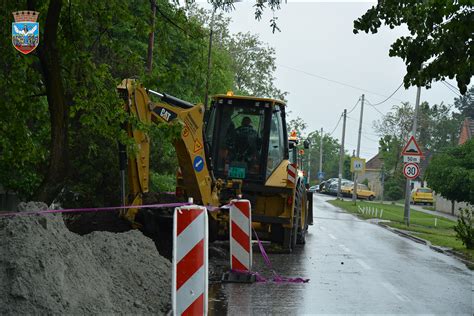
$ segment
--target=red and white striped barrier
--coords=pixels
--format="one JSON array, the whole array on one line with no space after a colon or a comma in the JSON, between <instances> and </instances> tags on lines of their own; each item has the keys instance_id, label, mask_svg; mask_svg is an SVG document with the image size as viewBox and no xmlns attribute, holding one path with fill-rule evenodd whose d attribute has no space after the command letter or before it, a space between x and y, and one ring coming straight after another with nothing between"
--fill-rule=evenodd
<instances>
[{"instance_id":1,"label":"red and white striped barrier","mask_svg":"<svg viewBox=\"0 0 474 316\"><path fill-rule=\"evenodd\" d=\"M287 171L288 175L287 176L287 181L293 183L293 185L296 181L296 177L297 169L296 164L288 164Z\"/></svg>"},{"instance_id":2,"label":"red and white striped barrier","mask_svg":"<svg viewBox=\"0 0 474 316\"><path fill-rule=\"evenodd\" d=\"M252 222L251 217L251 206L250 201L242 199L238 200L233 200L230 209L230 246L231 270L251 271L252 265L252 258L251 233L252 231L251 226Z\"/></svg>"},{"instance_id":3,"label":"red and white striped barrier","mask_svg":"<svg viewBox=\"0 0 474 316\"><path fill-rule=\"evenodd\" d=\"M175 208L174 216L173 245L172 284L172 301L173 315L206 315L208 308L208 220L207 211L205 207L193 205Z\"/></svg>"}]
</instances>

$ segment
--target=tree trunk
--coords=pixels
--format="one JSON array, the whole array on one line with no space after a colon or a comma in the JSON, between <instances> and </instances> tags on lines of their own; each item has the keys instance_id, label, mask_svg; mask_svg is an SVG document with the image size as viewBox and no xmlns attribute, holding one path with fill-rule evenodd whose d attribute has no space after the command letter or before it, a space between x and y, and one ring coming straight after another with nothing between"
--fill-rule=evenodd
<instances>
[{"instance_id":1,"label":"tree trunk","mask_svg":"<svg viewBox=\"0 0 474 316\"><path fill-rule=\"evenodd\" d=\"M151 30L149 37L148 48L146 69L149 75L150 73L151 75L153 63L153 59L154 39L155 17L156 15L156 0L150 0L152 14L150 22Z\"/></svg>"},{"instance_id":2,"label":"tree trunk","mask_svg":"<svg viewBox=\"0 0 474 316\"><path fill-rule=\"evenodd\" d=\"M62 0L50 0L45 25L44 35L39 47L38 51L43 77L45 84L50 116L51 132L50 157L49 164L45 177L36 194L35 198L40 201L43 201L49 204L56 196L59 192L67 175L68 157L68 106L66 102L61 73L59 52L57 45L57 37L60 15L62 4ZM29 5L35 1L29 1Z\"/></svg>"},{"instance_id":3,"label":"tree trunk","mask_svg":"<svg viewBox=\"0 0 474 316\"><path fill-rule=\"evenodd\" d=\"M451 215L454 215L455 207L455 202L453 199L451 202Z\"/></svg>"}]
</instances>

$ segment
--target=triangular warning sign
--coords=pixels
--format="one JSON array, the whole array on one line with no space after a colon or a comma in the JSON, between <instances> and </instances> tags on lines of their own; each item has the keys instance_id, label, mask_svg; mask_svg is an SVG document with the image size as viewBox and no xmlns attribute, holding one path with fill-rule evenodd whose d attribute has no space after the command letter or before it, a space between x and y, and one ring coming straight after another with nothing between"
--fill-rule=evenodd
<instances>
[{"instance_id":1,"label":"triangular warning sign","mask_svg":"<svg viewBox=\"0 0 474 316\"><path fill-rule=\"evenodd\" d=\"M194 140L194 153L196 153L202 149L203 147L201 143L200 144L199 140L195 139L197 140Z\"/></svg>"},{"instance_id":2,"label":"triangular warning sign","mask_svg":"<svg viewBox=\"0 0 474 316\"><path fill-rule=\"evenodd\" d=\"M418 145L414 137L415 136L411 136L409 140L405 146L402 152L402 155L405 156L423 156L423 154Z\"/></svg>"}]
</instances>

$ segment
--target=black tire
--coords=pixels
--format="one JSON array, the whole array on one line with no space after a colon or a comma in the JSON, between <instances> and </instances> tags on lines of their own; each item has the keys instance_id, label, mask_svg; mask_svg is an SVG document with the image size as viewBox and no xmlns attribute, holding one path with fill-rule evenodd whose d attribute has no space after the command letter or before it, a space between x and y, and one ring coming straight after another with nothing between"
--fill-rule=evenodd
<instances>
[{"instance_id":1,"label":"black tire","mask_svg":"<svg viewBox=\"0 0 474 316\"><path fill-rule=\"evenodd\" d=\"M301 224L301 218L302 214L303 206L306 202L306 194L304 186L300 184L296 190L295 199L295 212L297 209L298 216L296 228L296 243L304 245L306 242L306 235L308 228L308 213L306 210L305 215L304 228Z\"/></svg>"},{"instance_id":2,"label":"black tire","mask_svg":"<svg viewBox=\"0 0 474 316\"><path fill-rule=\"evenodd\" d=\"M370 196L369 196L368 200L371 201L373 201L375 198L376 197L372 195Z\"/></svg>"}]
</instances>

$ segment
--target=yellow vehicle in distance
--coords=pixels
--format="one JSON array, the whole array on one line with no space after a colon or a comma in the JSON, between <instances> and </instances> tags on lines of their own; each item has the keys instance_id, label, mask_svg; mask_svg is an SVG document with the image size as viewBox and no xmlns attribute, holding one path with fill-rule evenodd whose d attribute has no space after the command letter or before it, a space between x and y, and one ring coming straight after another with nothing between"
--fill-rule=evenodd
<instances>
[{"instance_id":1,"label":"yellow vehicle in distance","mask_svg":"<svg viewBox=\"0 0 474 316\"><path fill-rule=\"evenodd\" d=\"M367 199L371 201L375 199L376 195L373 191L369 189L367 185L363 184L358 184L357 187L357 198L360 199ZM352 196L354 187L353 184L352 185L346 186L341 187L341 191L343 195L350 196Z\"/></svg>"},{"instance_id":2,"label":"yellow vehicle in distance","mask_svg":"<svg viewBox=\"0 0 474 316\"><path fill-rule=\"evenodd\" d=\"M433 193L432 189L424 187L420 188L416 188L412 190L411 197L411 201L413 204L422 203L426 203L430 205L433 205Z\"/></svg>"}]
</instances>

